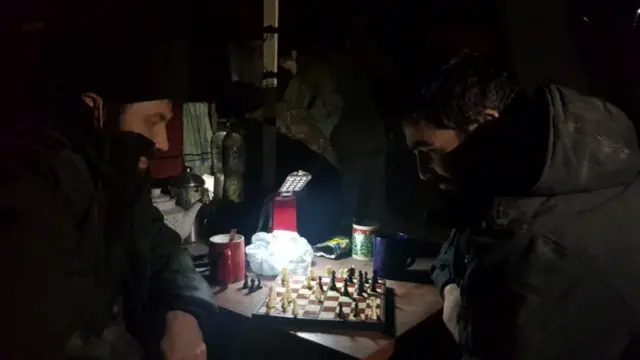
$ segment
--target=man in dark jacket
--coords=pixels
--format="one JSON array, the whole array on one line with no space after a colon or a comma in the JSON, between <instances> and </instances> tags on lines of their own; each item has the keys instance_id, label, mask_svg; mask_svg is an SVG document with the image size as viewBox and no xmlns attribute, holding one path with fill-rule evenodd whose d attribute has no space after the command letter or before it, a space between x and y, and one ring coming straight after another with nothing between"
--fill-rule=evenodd
<instances>
[{"instance_id":1,"label":"man in dark jacket","mask_svg":"<svg viewBox=\"0 0 640 360\"><path fill-rule=\"evenodd\" d=\"M47 60L52 65L47 72L48 84L40 84L41 95L47 94L46 109L35 117L38 122L22 122L2 140L0 222L0 281L3 287L3 326L6 331L0 346L0 359L127 358L115 344L120 337L112 325L123 319L128 333L134 337L147 359L204 359L213 352L206 348L212 336L215 307L209 285L195 270L189 256L180 249L180 236L163 223L163 217L150 200L147 161L154 148L168 149L165 126L172 116L171 103L180 85L165 76L175 73L180 65L175 60L181 49L169 46L169 39L161 35L153 37L126 31L119 22L120 30L86 31L71 37L75 47L56 47Z\"/></svg>"},{"instance_id":2,"label":"man in dark jacket","mask_svg":"<svg viewBox=\"0 0 640 360\"><path fill-rule=\"evenodd\" d=\"M640 210L640 152L632 123L623 112L611 104L560 86L544 85L531 94L521 91L501 64L486 56L475 54L458 58L443 69L438 80L426 90L425 111L404 122L409 145L416 151L421 178L437 180L443 188L456 192L467 201L457 212L455 228L433 268L432 275L444 298L444 320L468 359L622 359L637 341L640 322L640 288L635 284L640 272L640 241L637 215Z\"/></svg>"}]
</instances>

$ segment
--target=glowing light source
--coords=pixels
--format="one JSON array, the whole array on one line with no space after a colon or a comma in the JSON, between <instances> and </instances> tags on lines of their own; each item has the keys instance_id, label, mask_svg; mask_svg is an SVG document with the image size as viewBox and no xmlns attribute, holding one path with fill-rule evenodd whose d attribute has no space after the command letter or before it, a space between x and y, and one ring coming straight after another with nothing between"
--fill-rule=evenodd
<instances>
[{"instance_id":1,"label":"glowing light source","mask_svg":"<svg viewBox=\"0 0 640 360\"><path fill-rule=\"evenodd\" d=\"M301 191L311 178L310 174L303 171L299 170L288 175L279 190L279 193L284 196L288 196L295 192Z\"/></svg>"}]
</instances>

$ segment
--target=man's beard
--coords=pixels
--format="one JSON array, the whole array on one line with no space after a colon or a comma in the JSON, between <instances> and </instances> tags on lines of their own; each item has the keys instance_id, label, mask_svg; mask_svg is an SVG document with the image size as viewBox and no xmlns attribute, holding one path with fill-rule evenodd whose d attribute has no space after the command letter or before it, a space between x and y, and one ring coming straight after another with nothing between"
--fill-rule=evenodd
<instances>
[{"instance_id":1,"label":"man's beard","mask_svg":"<svg viewBox=\"0 0 640 360\"><path fill-rule=\"evenodd\" d=\"M104 130L108 144L108 164L113 172L113 182L111 185L112 191L117 192L117 197L126 202L137 201L142 191L150 181L149 171L145 168L140 168L139 164L142 157L149 158L152 154L155 147L153 141L142 135L132 132L119 130L119 124L120 112L112 111L107 110L104 125Z\"/></svg>"}]
</instances>

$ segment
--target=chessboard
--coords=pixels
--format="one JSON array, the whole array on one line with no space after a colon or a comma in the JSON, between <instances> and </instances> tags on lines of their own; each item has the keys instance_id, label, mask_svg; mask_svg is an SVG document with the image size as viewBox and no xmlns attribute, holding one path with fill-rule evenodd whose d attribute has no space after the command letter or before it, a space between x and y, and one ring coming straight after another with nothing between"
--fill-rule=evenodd
<instances>
[{"instance_id":1,"label":"chessboard","mask_svg":"<svg viewBox=\"0 0 640 360\"><path fill-rule=\"evenodd\" d=\"M346 270L343 274L323 277L303 276L296 275L286 276L280 275L269 290L269 293L252 315L252 321L284 327L292 330L305 331L342 331L346 330L386 332L387 291L385 280L376 278L374 287L375 291L371 290L372 279L365 280L363 289L358 289L359 279L347 275ZM347 284L348 296L344 291L345 282ZM333 277L336 287L331 287ZM321 286L317 285L321 280Z\"/></svg>"}]
</instances>

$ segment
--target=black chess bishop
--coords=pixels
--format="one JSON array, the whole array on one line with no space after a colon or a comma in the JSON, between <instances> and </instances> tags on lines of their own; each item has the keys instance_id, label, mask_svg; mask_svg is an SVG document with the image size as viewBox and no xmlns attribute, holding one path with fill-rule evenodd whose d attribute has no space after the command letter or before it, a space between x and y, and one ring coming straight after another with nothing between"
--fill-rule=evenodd
<instances>
[{"instance_id":1,"label":"black chess bishop","mask_svg":"<svg viewBox=\"0 0 640 360\"><path fill-rule=\"evenodd\" d=\"M343 286L343 287L341 295L346 297L350 297L350 292L349 294L348 285L346 281Z\"/></svg>"},{"instance_id":2,"label":"black chess bishop","mask_svg":"<svg viewBox=\"0 0 640 360\"><path fill-rule=\"evenodd\" d=\"M358 279L357 290L357 296L363 297L365 292L365 286L363 277Z\"/></svg>"},{"instance_id":3,"label":"black chess bishop","mask_svg":"<svg viewBox=\"0 0 640 360\"><path fill-rule=\"evenodd\" d=\"M336 284L335 271L333 271L331 275L331 276L329 284L329 290L332 291L338 291L338 289Z\"/></svg>"}]
</instances>

